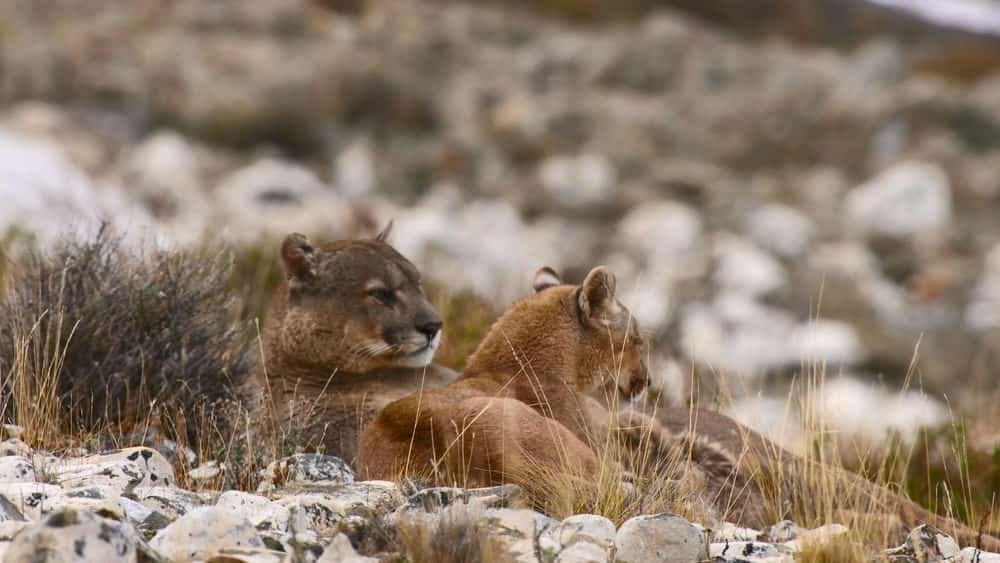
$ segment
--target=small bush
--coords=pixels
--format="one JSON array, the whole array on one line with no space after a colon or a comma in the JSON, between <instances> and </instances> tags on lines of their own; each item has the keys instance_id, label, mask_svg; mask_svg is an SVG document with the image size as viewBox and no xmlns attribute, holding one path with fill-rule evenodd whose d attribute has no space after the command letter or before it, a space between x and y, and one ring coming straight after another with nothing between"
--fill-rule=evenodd
<instances>
[{"instance_id":1,"label":"small bush","mask_svg":"<svg viewBox=\"0 0 1000 563\"><path fill-rule=\"evenodd\" d=\"M235 303L228 285L232 260L224 252L152 252L141 256L122 247L120 239L104 229L91 241L65 240L48 252L30 251L18 265L17 274L0 306L0 371L5 419L12 421L19 411L14 388L30 389L52 371L62 427L68 433L114 428L124 433L149 419L155 407L169 413L172 420L202 419L206 408L236 398L236 388L253 366L252 331L235 322ZM59 358L58 362L37 362L38 358Z\"/></svg>"}]
</instances>

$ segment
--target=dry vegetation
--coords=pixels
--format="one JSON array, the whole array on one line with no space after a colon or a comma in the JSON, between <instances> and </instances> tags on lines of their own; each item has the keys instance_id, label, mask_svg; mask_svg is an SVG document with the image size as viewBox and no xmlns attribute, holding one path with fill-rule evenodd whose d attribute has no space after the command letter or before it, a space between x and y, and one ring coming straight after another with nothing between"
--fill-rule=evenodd
<instances>
[{"instance_id":1,"label":"dry vegetation","mask_svg":"<svg viewBox=\"0 0 1000 563\"><path fill-rule=\"evenodd\" d=\"M29 445L55 450L80 446L102 448L142 443L163 435L226 467L214 482L193 483L186 479L191 463L183 454L174 460L181 486L256 489L263 468L276 458L307 449L291 420L251 432L253 422L222 385L251 369L257 334L255 319L263 312L267 293L259 288L275 286L280 278L271 253L257 249L233 256L222 252L154 253L138 257L121 248L116 238L105 233L88 243L66 243L47 255L30 251L11 261L9 249L0 262L0 279L12 279L0 308L0 413L4 422L22 425ZM637 514L670 511L696 521L711 522L713 503L683 451L671 456L654 456L648 448L625 447L612 435L592 439L602 458L599 478L575 474L571 463L558 472L539 470L538 482L543 484L530 501L556 519L584 511L604 515L618 524ZM898 528L878 510L885 499L844 492L839 453L846 450L828 430L817 408L807 401L791 401L806 422L812 446L806 454L811 469L786 475L760 470L758 482L775 522L786 517L808 527L841 522L852 531L834 542L804 546L803 561L866 561L875 550L899 544ZM951 427L926 431L909 447L897 439L853 456L852 468L892 490L900 491L941 514L950 515L978 530L995 531L999 524L992 493L1000 487L1000 450L984 452L968 448L964 423L958 419ZM485 561L496 548L468 518L399 528L397 549L414 561ZM430 292L445 317L449 333L441 361L458 369L496 317L491 306L473 296L433 288ZM808 386L822 385L822 369L806 370Z\"/></svg>"}]
</instances>

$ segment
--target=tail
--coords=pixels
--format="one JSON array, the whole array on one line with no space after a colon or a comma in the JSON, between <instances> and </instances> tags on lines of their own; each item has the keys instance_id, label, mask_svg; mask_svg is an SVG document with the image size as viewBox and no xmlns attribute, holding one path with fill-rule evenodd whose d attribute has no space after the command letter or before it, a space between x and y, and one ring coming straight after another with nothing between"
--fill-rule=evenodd
<instances>
[{"instance_id":1,"label":"tail","mask_svg":"<svg viewBox=\"0 0 1000 563\"><path fill-rule=\"evenodd\" d=\"M0 372L7 383L1 391L4 421L16 422L27 409L17 407L30 396L17 390L46 390L61 431L89 431L113 429L122 435L149 424L158 413L163 415L166 434L186 434L193 444L201 421L210 416L221 425L233 402L241 401L239 390L253 367L252 333L237 321L230 283L231 260L226 252L213 253L154 251L141 256L123 247L119 238L102 229L95 239L84 241L64 240L50 250L31 252L19 262L13 281L0 305Z\"/></svg>"}]
</instances>

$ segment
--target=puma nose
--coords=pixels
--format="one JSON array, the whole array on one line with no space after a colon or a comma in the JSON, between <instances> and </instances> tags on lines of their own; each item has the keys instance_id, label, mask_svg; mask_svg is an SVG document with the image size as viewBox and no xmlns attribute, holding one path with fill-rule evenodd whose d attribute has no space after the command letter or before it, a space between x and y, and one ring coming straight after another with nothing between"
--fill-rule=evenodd
<instances>
[{"instance_id":1,"label":"puma nose","mask_svg":"<svg viewBox=\"0 0 1000 563\"><path fill-rule=\"evenodd\" d=\"M434 320L430 321L427 321L417 325L416 330L422 334L430 341L436 336L443 326L443 322L439 320Z\"/></svg>"}]
</instances>

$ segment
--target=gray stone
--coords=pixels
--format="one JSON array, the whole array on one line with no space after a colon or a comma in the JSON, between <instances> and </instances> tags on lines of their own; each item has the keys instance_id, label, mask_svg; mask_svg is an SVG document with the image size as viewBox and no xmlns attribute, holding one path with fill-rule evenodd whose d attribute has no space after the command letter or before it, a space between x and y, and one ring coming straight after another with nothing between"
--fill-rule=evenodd
<instances>
[{"instance_id":1,"label":"gray stone","mask_svg":"<svg viewBox=\"0 0 1000 563\"><path fill-rule=\"evenodd\" d=\"M203 507L191 511L157 533L150 543L153 548L176 563L184 563L204 558L224 548L265 548L264 543L252 524L244 518L236 516L226 509L214 507Z\"/></svg>"},{"instance_id":2,"label":"gray stone","mask_svg":"<svg viewBox=\"0 0 1000 563\"><path fill-rule=\"evenodd\" d=\"M793 550L787 546L763 542L743 541L712 543L709 547L709 557L716 561L775 561L786 560L790 563L793 561Z\"/></svg>"},{"instance_id":3,"label":"gray stone","mask_svg":"<svg viewBox=\"0 0 1000 563\"><path fill-rule=\"evenodd\" d=\"M259 492L269 491L281 486L311 483L332 485L351 483L355 482L355 474L348 464L338 457L319 454L302 453L271 462L267 468L263 471L264 477L258 489Z\"/></svg>"},{"instance_id":4,"label":"gray stone","mask_svg":"<svg viewBox=\"0 0 1000 563\"><path fill-rule=\"evenodd\" d=\"M616 175L614 167L605 156L594 154L583 154L578 156L560 156L552 157L543 162L539 170L539 176L542 186L553 200L560 205L571 208L584 208L607 204L615 197Z\"/></svg>"},{"instance_id":5,"label":"gray stone","mask_svg":"<svg viewBox=\"0 0 1000 563\"><path fill-rule=\"evenodd\" d=\"M610 561L609 549L587 542L578 542L570 545L559 552L555 559L555 563L606 563Z\"/></svg>"},{"instance_id":6,"label":"gray stone","mask_svg":"<svg viewBox=\"0 0 1000 563\"><path fill-rule=\"evenodd\" d=\"M223 467L215 460L208 460L188 471L188 478L198 482L207 482L217 478L223 473Z\"/></svg>"},{"instance_id":7,"label":"gray stone","mask_svg":"<svg viewBox=\"0 0 1000 563\"><path fill-rule=\"evenodd\" d=\"M31 455L32 451L30 447L18 438L14 437L15 438L10 438L0 443L0 457L15 456L27 457Z\"/></svg>"},{"instance_id":8,"label":"gray stone","mask_svg":"<svg viewBox=\"0 0 1000 563\"><path fill-rule=\"evenodd\" d=\"M288 555L282 551L260 548L251 548L225 547L217 551L206 559L204 563L289 563L293 561Z\"/></svg>"},{"instance_id":9,"label":"gray stone","mask_svg":"<svg viewBox=\"0 0 1000 563\"><path fill-rule=\"evenodd\" d=\"M806 215L794 208L786 205L774 204L769 204L760 207L750 212L746 220L746 226L747 234L758 244L767 250L785 258L795 258L804 255L812 245L817 233L816 227Z\"/></svg>"},{"instance_id":10,"label":"gray stone","mask_svg":"<svg viewBox=\"0 0 1000 563\"><path fill-rule=\"evenodd\" d=\"M45 554L45 561L82 562L131 563L137 561L141 542L131 529L119 522L101 517L88 512L66 509L51 514L41 521L26 527L15 537L4 557L6 563L37 562L39 554ZM156 554L144 548L143 556L157 560Z\"/></svg>"},{"instance_id":11,"label":"gray stone","mask_svg":"<svg viewBox=\"0 0 1000 563\"><path fill-rule=\"evenodd\" d=\"M90 486L108 486L116 489L121 493L127 493L138 487L170 486L176 483L172 465L158 452L148 447L134 447L108 453L77 458L62 459L45 465L41 469L49 481L68 488Z\"/></svg>"},{"instance_id":12,"label":"gray stone","mask_svg":"<svg viewBox=\"0 0 1000 563\"><path fill-rule=\"evenodd\" d=\"M712 531L711 537L713 542L757 541L763 533L757 529L745 528L729 522L724 522L722 525Z\"/></svg>"},{"instance_id":13,"label":"gray stone","mask_svg":"<svg viewBox=\"0 0 1000 563\"><path fill-rule=\"evenodd\" d=\"M1000 554L982 551L972 547L966 547L961 550L960 555L960 559L961 563L1000 563Z\"/></svg>"},{"instance_id":14,"label":"gray stone","mask_svg":"<svg viewBox=\"0 0 1000 563\"><path fill-rule=\"evenodd\" d=\"M471 498L476 498L487 508L520 508L524 501L523 489L514 484L506 484L498 486L483 488L464 489L455 487L434 487L418 490L407 499L407 508L418 508L428 512L432 512L453 504L457 502L467 502Z\"/></svg>"},{"instance_id":15,"label":"gray stone","mask_svg":"<svg viewBox=\"0 0 1000 563\"><path fill-rule=\"evenodd\" d=\"M35 472L33 464L27 457L19 456L4 456L0 458L0 482L31 482L35 481Z\"/></svg>"},{"instance_id":16,"label":"gray stone","mask_svg":"<svg viewBox=\"0 0 1000 563\"><path fill-rule=\"evenodd\" d=\"M168 520L172 521L205 504L204 500L198 495L185 490L173 487L136 487L129 496L140 503L151 511L163 514Z\"/></svg>"},{"instance_id":17,"label":"gray stone","mask_svg":"<svg viewBox=\"0 0 1000 563\"><path fill-rule=\"evenodd\" d=\"M50 511L56 499L64 495L63 489L56 485L37 483L9 483L0 485L0 495L4 498L27 518L31 520L37 520L45 513Z\"/></svg>"},{"instance_id":18,"label":"gray stone","mask_svg":"<svg viewBox=\"0 0 1000 563\"><path fill-rule=\"evenodd\" d=\"M703 531L681 517L667 513L662 514L637 516L626 521L619 529L615 538L616 560L622 563L642 563L653 561L668 563L693 563L707 557L707 539Z\"/></svg>"},{"instance_id":19,"label":"gray stone","mask_svg":"<svg viewBox=\"0 0 1000 563\"><path fill-rule=\"evenodd\" d=\"M895 165L849 193L845 199L846 214L850 227L857 228L864 233L905 238L907 237L933 235L950 224L952 217L952 195L947 175L938 165L919 161L909 161Z\"/></svg>"},{"instance_id":20,"label":"gray stone","mask_svg":"<svg viewBox=\"0 0 1000 563\"><path fill-rule=\"evenodd\" d=\"M602 516L590 514L577 514L569 517L560 522L553 525L546 529L542 536L546 542L551 542L553 549L560 552L566 548L578 542L585 542L593 544L607 551L610 546L614 545L616 530L612 521Z\"/></svg>"}]
</instances>

